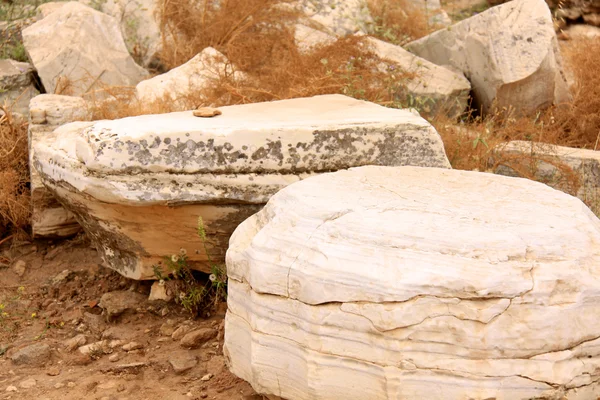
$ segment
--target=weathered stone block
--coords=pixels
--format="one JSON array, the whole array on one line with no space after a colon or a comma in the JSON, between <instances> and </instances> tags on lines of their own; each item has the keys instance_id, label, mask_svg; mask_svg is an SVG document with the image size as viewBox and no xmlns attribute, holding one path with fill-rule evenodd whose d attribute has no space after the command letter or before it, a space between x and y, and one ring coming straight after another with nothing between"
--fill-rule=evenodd
<instances>
[{"instance_id":1,"label":"weathered stone block","mask_svg":"<svg viewBox=\"0 0 600 400\"><path fill-rule=\"evenodd\" d=\"M273 194L289 184L318 173L364 165L414 165L450 168L441 139L432 126L423 119L409 111L393 109L339 95L327 95L308 98L225 107L221 107L222 114L213 118L194 118L192 111L65 125L35 146L35 163L44 183L77 217L103 257L106 265L131 278L145 279L154 277L153 267L166 256L178 253L181 247L185 248L193 268L210 271L202 244L197 235L197 220L200 215L204 220L208 236L208 247L214 262L223 259L230 235L240 222L259 210Z\"/></svg>"},{"instance_id":2,"label":"weathered stone block","mask_svg":"<svg viewBox=\"0 0 600 400\"><path fill-rule=\"evenodd\" d=\"M493 113L497 110L511 110L518 115L534 114L540 110L554 104L559 104L571 99L562 67L562 59L559 51L551 13L544 0L516 0L490 9L449 27L435 32L405 46L409 51L438 65L448 65L462 72L471 83L476 104L486 114Z\"/></svg>"},{"instance_id":3,"label":"weathered stone block","mask_svg":"<svg viewBox=\"0 0 600 400\"><path fill-rule=\"evenodd\" d=\"M587 149L579 149L540 143L521 141L512 141L494 148L494 156L489 160L495 174L510 176L523 177L542 182L554 188L570 194L579 198L596 212L600 212L600 152Z\"/></svg>"},{"instance_id":4,"label":"weathered stone block","mask_svg":"<svg viewBox=\"0 0 600 400\"><path fill-rule=\"evenodd\" d=\"M29 115L30 115L28 136L29 144L30 179L32 214L32 233L35 238L67 237L76 234L81 228L77 222L74 215L62 206L50 191L44 186L33 162L35 144L59 126L74 121L87 121L92 117L87 104L81 97L76 97L48 94L42 94L32 99L29 105Z\"/></svg>"},{"instance_id":5,"label":"weathered stone block","mask_svg":"<svg viewBox=\"0 0 600 400\"><path fill-rule=\"evenodd\" d=\"M69 2L22 31L24 45L28 54L42 81L47 93L56 93L57 87L63 94L78 95L89 94L109 86L134 86L148 75L147 71L136 64L129 54L122 37L117 21L112 17L77 2Z\"/></svg>"},{"instance_id":6,"label":"weathered stone block","mask_svg":"<svg viewBox=\"0 0 600 400\"><path fill-rule=\"evenodd\" d=\"M7 59L2 59L0 62L0 105L7 103L11 111L26 115L27 113L29 101L39 93L34 85L33 78L33 69L30 64Z\"/></svg>"},{"instance_id":7,"label":"weathered stone block","mask_svg":"<svg viewBox=\"0 0 600 400\"><path fill-rule=\"evenodd\" d=\"M227 75L234 78L240 74L235 72L223 54L211 47L208 47L184 64L165 73L139 83L136 87L136 97L143 103L152 102L157 100L170 102L173 109L181 111L197 107L203 101L200 95L203 90L219 83L219 79ZM193 99L197 104L189 106Z\"/></svg>"},{"instance_id":8,"label":"weathered stone block","mask_svg":"<svg viewBox=\"0 0 600 400\"><path fill-rule=\"evenodd\" d=\"M600 396L600 325L597 317L600 307L600 222L580 200L537 182L485 173L432 168L368 166L317 176L289 186L272 197L262 211L242 223L233 234L227 254L228 294L224 352L232 372L251 383L256 392L292 400L376 399L437 400L470 399L591 399Z\"/></svg>"}]
</instances>

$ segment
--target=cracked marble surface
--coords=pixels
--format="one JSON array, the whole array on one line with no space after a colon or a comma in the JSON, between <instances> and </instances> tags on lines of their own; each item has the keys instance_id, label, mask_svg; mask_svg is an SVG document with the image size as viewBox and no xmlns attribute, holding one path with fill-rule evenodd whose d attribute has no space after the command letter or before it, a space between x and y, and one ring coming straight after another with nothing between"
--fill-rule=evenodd
<instances>
[{"instance_id":1,"label":"cracked marble surface","mask_svg":"<svg viewBox=\"0 0 600 400\"><path fill-rule=\"evenodd\" d=\"M490 174L432 168L370 166L317 176L289 186L275 195L261 211L241 224L232 236L227 256L229 289L225 344L232 372L250 382L257 391L290 399L532 399L585 399L600 395L600 324L596 321L600 308L600 222L580 200L536 182Z\"/></svg>"}]
</instances>

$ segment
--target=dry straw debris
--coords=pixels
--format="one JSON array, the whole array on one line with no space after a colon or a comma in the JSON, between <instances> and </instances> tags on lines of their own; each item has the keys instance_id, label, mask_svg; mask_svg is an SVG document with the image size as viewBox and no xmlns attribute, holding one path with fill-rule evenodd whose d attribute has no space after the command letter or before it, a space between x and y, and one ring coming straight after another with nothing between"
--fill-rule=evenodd
<instances>
[{"instance_id":1,"label":"dry straw debris","mask_svg":"<svg viewBox=\"0 0 600 400\"><path fill-rule=\"evenodd\" d=\"M14 118L10 111L4 107L0 107L0 163L0 240L8 235L25 234L30 219L30 208L27 131L27 123Z\"/></svg>"},{"instance_id":2,"label":"dry straw debris","mask_svg":"<svg viewBox=\"0 0 600 400\"><path fill-rule=\"evenodd\" d=\"M364 38L356 37L343 38L331 43L313 47L310 51L300 51L296 45L293 27L301 17L299 10L292 6L292 0L230 0L221 2L186 0L163 0L160 9L160 17L163 40L162 62L169 70L183 64L207 47L212 47L224 54L234 68L225 68L243 72L243 79L234 79L232 74L224 74L200 92L191 94L186 100L188 110L204 105L214 107L337 93L386 104L398 103L403 94L403 82L415 75L396 69L393 80L387 72L378 67L381 62L370 50ZM142 114L174 111L171 99L162 99L152 104L143 104L136 100L133 91L106 89L114 101L110 102L96 102L94 109L94 119L109 119Z\"/></svg>"}]
</instances>

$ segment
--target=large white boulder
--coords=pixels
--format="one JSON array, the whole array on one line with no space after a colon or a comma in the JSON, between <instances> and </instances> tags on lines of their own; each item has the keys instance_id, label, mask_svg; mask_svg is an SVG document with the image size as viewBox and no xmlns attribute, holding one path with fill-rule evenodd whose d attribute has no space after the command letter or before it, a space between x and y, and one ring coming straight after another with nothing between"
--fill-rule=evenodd
<instances>
[{"instance_id":1,"label":"large white boulder","mask_svg":"<svg viewBox=\"0 0 600 400\"><path fill-rule=\"evenodd\" d=\"M77 2L70 2L52 12L42 19L22 31L24 45L28 54L42 81L47 93L56 93L57 88L62 94L81 95L110 86L134 86L148 75L147 71L137 65L128 52L116 19Z\"/></svg>"},{"instance_id":2,"label":"large white boulder","mask_svg":"<svg viewBox=\"0 0 600 400\"><path fill-rule=\"evenodd\" d=\"M233 234L227 254L228 308L225 324L225 352L231 372L251 383L257 392L290 400L465 399L590 399L600 396L600 250L600 222L580 200L530 180L474 172L433 168L368 166L317 176L289 186L272 197L263 210L242 223Z\"/></svg>"},{"instance_id":3,"label":"large white boulder","mask_svg":"<svg viewBox=\"0 0 600 400\"><path fill-rule=\"evenodd\" d=\"M81 230L73 214L62 206L50 191L44 186L33 161L35 152L36 143L44 138L59 126L75 121L88 121L92 118L90 110L84 98L50 94L43 94L33 98L29 104L29 124L28 129L30 180L32 215L31 225L33 238L56 238L72 236Z\"/></svg>"},{"instance_id":4,"label":"large white boulder","mask_svg":"<svg viewBox=\"0 0 600 400\"><path fill-rule=\"evenodd\" d=\"M89 6L97 5L102 12L115 18L119 25L126 45L130 53L136 56L136 60L140 60L144 66L148 66L154 63L162 48L162 35L160 30L159 9L162 1L156 0L78 0Z\"/></svg>"},{"instance_id":5,"label":"large white boulder","mask_svg":"<svg viewBox=\"0 0 600 400\"><path fill-rule=\"evenodd\" d=\"M225 107L221 107L222 115L212 118L193 117L192 111L133 117L117 120L67 124L35 145L35 165L43 181L78 218L108 266L131 278L145 279L154 277L153 266L166 256L177 253L181 247L185 248L193 268L210 271L196 225L198 215L204 219L208 238L207 244L213 260L223 260L230 234L240 222L259 210L273 194L289 184L317 173L364 165L416 165L450 168L441 139L429 123L409 111L391 109L339 95L327 95L308 98Z\"/></svg>"},{"instance_id":6,"label":"large white boulder","mask_svg":"<svg viewBox=\"0 0 600 400\"><path fill-rule=\"evenodd\" d=\"M401 47L369 36L366 42L378 57L386 61L386 71L390 77L390 81L395 81L398 101L408 107L416 108L421 112L427 115L435 115L439 113L454 117L461 115L467 108L471 87L469 81L462 75L417 56L405 50Z\"/></svg>"},{"instance_id":7,"label":"large white boulder","mask_svg":"<svg viewBox=\"0 0 600 400\"><path fill-rule=\"evenodd\" d=\"M151 65L157 61L157 57L162 48L162 35L160 31L158 7L158 0L78 0L78 2L102 12L115 18L119 25L126 45L130 53L146 67ZM37 8L36 17L39 19L44 18L64 6L68 2L58 1L40 4Z\"/></svg>"},{"instance_id":8,"label":"large white boulder","mask_svg":"<svg viewBox=\"0 0 600 400\"><path fill-rule=\"evenodd\" d=\"M497 110L510 109L521 115L532 114L548 106L565 102L570 98L566 81L562 68L562 61L559 51L550 10L544 0L514 0L496 7L491 8L477 15L415 41L405 46L409 51L438 65L448 65L464 73L471 83L476 103L484 113L493 113Z\"/></svg>"},{"instance_id":9,"label":"large white boulder","mask_svg":"<svg viewBox=\"0 0 600 400\"><path fill-rule=\"evenodd\" d=\"M224 55L212 47L208 47L184 64L165 73L139 83L136 87L136 97L142 102L169 101L174 109L184 110L197 107L202 101L202 91L213 85L218 84L219 80L227 76L233 77L237 76L232 67ZM195 100L197 104L189 106Z\"/></svg>"}]
</instances>

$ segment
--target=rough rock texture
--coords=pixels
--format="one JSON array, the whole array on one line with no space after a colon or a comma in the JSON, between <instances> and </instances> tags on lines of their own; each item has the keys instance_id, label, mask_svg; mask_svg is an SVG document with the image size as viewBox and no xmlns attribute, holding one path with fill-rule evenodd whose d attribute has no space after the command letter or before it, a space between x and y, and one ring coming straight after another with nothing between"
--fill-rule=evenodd
<instances>
[{"instance_id":1,"label":"rough rock texture","mask_svg":"<svg viewBox=\"0 0 600 400\"><path fill-rule=\"evenodd\" d=\"M273 194L289 184L316 173L364 165L410 165L450 167L440 137L426 121L409 111L392 109L338 95L327 95L306 98L219 108L223 114L212 118L194 118L192 111L134 117L119 120L69 124L58 129L35 148L35 164L44 182L78 218L108 266L127 276L140 279L154 278L152 266L162 261L165 255L177 254L182 247L186 250L192 267L210 272L203 246L197 235L196 218L203 217L208 237L207 245L214 261L222 260L230 235L240 222L259 210Z\"/></svg>"},{"instance_id":2,"label":"rough rock texture","mask_svg":"<svg viewBox=\"0 0 600 400\"><path fill-rule=\"evenodd\" d=\"M30 64L7 59L2 59L0 62L0 105L8 103L12 111L27 115L29 101L39 93L33 83L33 69Z\"/></svg>"},{"instance_id":3,"label":"rough rock texture","mask_svg":"<svg viewBox=\"0 0 600 400\"><path fill-rule=\"evenodd\" d=\"M429 21L432 25L444 27L445 26L451 25L452 21L448 15L442 8L441 2L438 0L408 0L408 4L410 4L415 7L418 7L425 15L429 16Z\"/></svg>"},{"instance_id":4,"label":"rough rock texture","mask_svg":"<svg viewBox=\"0 0 600 400\"><path fill-rule=\"evenodd\" d=\"M546 0L551 7L556 8L557 17L565 19L568 22L578 21L582 19L586 23L591 25L600 26L600 2L597 0Z\"/></svg>"},{"instance_id":5,"label":"rough rock texture","mask_svg":"<svg viewBox=\"0 0 600 400\"><path fill-rule=\"evenodd\" d=\"M182 111L189 108L190 98L199 99L197 93L214 83L218 81L220 77L234 74L231 66L223 54L209 46L186 63L165 73L143 81L136 86L136 94L139 100L143 102L151 102L156 100L169 101L173 103Z\"/></svg>"},{"instance_id":6,"label":"rough rock texture","mask_svg":"<svg viewBox=\"0 0 600 400\"><path fill-rule=\"evenodd\" d=\"M56 2L51 2L40 4L36 9L36 17L38 20L46 17L52 13L63 7L68 2L58 1L54 1Z\"/></svg>"},{"instance_id":7,"label":"rough rock texture","mask_svg":"<svg viewBox=\"0 0 600 400\"><path fill-rule=\"evenodd\" d=\"M600 193L600 152L592 150L578 149L547 144L522 141L514 141L501 145L494 149L495 154L490 161L494 172L501 175L523 177L537 180L557 189L575 196L599 211Z\"/></svg>"},{"instance_id":8,"label":"rough rock texture","mask_svg":"<svg viewBox=\"0 0 600 400\"><path fill-rule=\"evenodd\" d=\"M46 344L36 343L22 348L15 351L10 355L12 362L16 365L20 365L24 364L29 365L41 365L45 363L51 356L51 351L50 347Z\"/></svg>"},{"instance_id":9,"label":"rough rock texture","mask_svg":"<svg viewBox=\"0 0 600 400\"><path fill-rule=\"evenodd\" d=\"M29 127L29 138L30 182L32 210L32 218L31 222L33 236L37 238L46 237L67 237L76 234L81 228L72 213L66 210L43 184L33 162L35 144L59 126L74 121L86 121L92 118L85 101L79 97L48 94L42 94L32 99L29 105L30 122Z\"/></svg>"},{"instance_id":10,"label":"rough rock texture","mask_svg":"<svg viewBox=\"0 0 600 400\"><path fill-rule=\"evenodd\" d=\"M386 67L391 77L398 73L398 84L406 87L406 92L402 93L403 89L398 91L399 100L411 107L418 107L427 115L445 114L451 117L456 117L463 113L467 107L471 86L468 80L462 75L418 57L398 46L370 37L367 42L372 48L377 56L388 61ZM415 74L414 78L404 82L403 73Z\"/></svg>"},{"instance_id":11,"label":"rough rock texture","mask_svg":"<svg viewBox=\"0 0 600 400\"><path fill-rule=\"evenodd\" d=\"M135 310L138 308L143 307L146 302L147 297L140 293L129 291L114 291L103 294L98 305L104 310L107 321L110 320L121 315L126 311L131 310Z\"/></svg>"},{"instance_id":12,"label":"rough rock texture","mask_svg":"<svg viewBox=\"0 0 600 400\"><path fill-rule=\"evenodd\" d=\"M600 29L599 27L581 24L576 25L572 25L563 31L563 33L567 38L572 39L596 39L600 38Z\"/></svg>"},{"instance_id":13,"label":"rough rock texture","mask_svg":"<svg viewBox=\"0 0 600 400\"><path fill-rule=\"evenodd\" d=\"M318 176L287 187L272 197L263 210L242 223L232 236L227 256L228 294L224 352L232 372L250 382L257 392L275 395L291 400L318 399L565 399L591 399L600 395L600 325L596 324L600 306L600 222L580 200L534 181L483 173L432 168L370 166Z\"/></svg>"},{"instance_id":14,"label":"rough rock texture","mask_svg":"<svg viewBox=\"0 0 600 400\"><path fill-rule=\"evenodd\" d=\"M180 344L183 347L194 348L199 347L206 342L216 337L219 331L209 328L199 328L201 329L194 330L188 333L181 339Z\"/></svg>"},{"instance_id":15,"label":"rough rock texture","mask_svg":"<svg viewBox=\"0 0 600 400\"><path fill-rule=\"evenodd\" d=\"M550 10L544 0L515 0L488 10L445 29L440 30L405 46L408 50L438 65L449 65L464 73L471 83L476 103L484 113L492 113L497 109L509 108L519 115L534 114L538 111L553 104L558 104L569 100L568 88L562 69L562 60L559 52Z\"/></svg>"},{"instance_id":16,"label":"rough rock texture","mask_svg":"<svg viewBox=\"0 0 600 400\"><path fill-rule=\"evenodd\" d=\"M319 25L320 29L326 33L341 37L353 34L359 32L365 33L369 31L369 26L374 22L365 1L361 0L329 0L325 1L319 0L300 0L299 4L312 23Z\"/></svg>"},{"instance_id":17,"label":"rough rock texture","mask_svg":"<svg viewBox=\"0 0 600 400\"><path fill-rule=\"evenodd\" d=\"M384 61L380 66L390 77L390 81L394 81L397 86L398 100L408 107L418 108L421 112L431 116L441 113L453 118L463 113L467 106L471 87L469 82L463 75L432 63L405 50L401 47L369 36L365 42L375 54ZM303 25L299 24L295 26L295 41L300 49L307 50L314 46L335 42L335 37ZM414 76L414 78L407 78L407 73Z\"/></svg>"},{"instance_id":18,"label":"rough rock texture","mask_svg":"<svg viewBox=\"0 0 600 400\"><path fill-rule=\"evenodd\" d=\"M80 95L109 86L126 86L135 85L147 76L147 72L135 63L129 54L122 37L118 23L114 18L77 2L69 2L22 31L24 45L42 81L47 93L55 93L58 88L62 94Z\"/></svg>"},{"instance_id":19,"label":"rough rock texture","mask_svg":"<svg viewBox=\"0 0 600 400\"><path fill-rule=\"evenodd\" d=\"M310 27L302 24L296 24L294 27L294 33L295 41L297 46L300 51L306 52L316 46L332 44L336 40L335 36Z\"/></svg>"},{"instance_id":20,"label":"rough rock texture","mask_svg":"<svg viewBox=\"0 0 600 400\"><path fill-rule=\"evenodd\" d=\"M161 35L158 18L158 6L162 3L157 0L103 0L99 2L98 0L78 0L89 6L97 5L102 12L113 17L118 21L125 43L131 54L136 54L137 58L141 60L144 66L152 65L155 61L158 54L162 50Z\"/></svg>"},{"instance_id":21,"label":"rough rock texture","mask_svg":"<svg viewBox=\"0 0 600 400\"><path fill-rule=\"evenodd\" d=\"M169 357L169 362L173 368L175 372L179 374L184 372L194 367L198 364L197 355L192 354L188 351L180 351L172 353Z\"/></svg>"}]
</instances>

